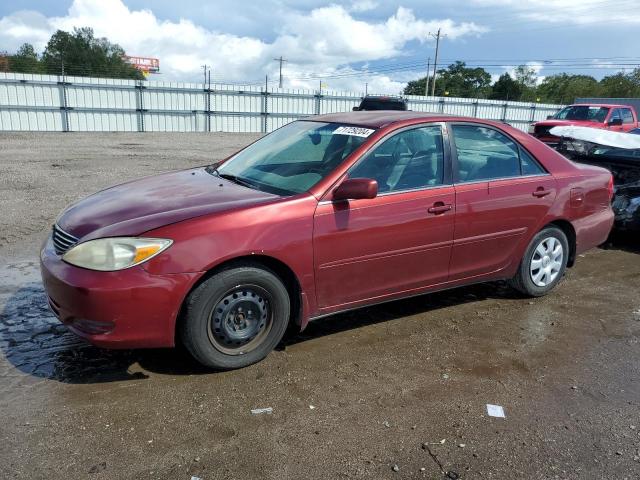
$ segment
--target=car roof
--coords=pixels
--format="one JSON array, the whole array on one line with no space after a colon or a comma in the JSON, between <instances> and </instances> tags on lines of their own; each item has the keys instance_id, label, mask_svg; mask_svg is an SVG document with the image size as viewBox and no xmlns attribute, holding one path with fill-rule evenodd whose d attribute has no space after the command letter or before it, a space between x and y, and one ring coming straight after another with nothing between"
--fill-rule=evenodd
<instances>
[{"instance_id":1,"label":"car roof","mask_svg":"<svg viewBox=\"0 0 640 480\"><path fill-rule=\"evenodd\" d=\"M624 107L626 108L631 107L631 105L619 104L613 104L593 103L580 103L576 104L572 104L568 106L584 106L601 107L605 107L620 108Z\"/></svg>"},{"instance_id":2,"label":"car roof","mask_svg":"<svg viewBox=\"0 0 640 480\"><path fill-rule=\"evenodd\" d=\"M331 123L342 123L346 124L366 127L379 128L398 122L410 120L421 120L440 121L449 120L452 118L465 118L463 117L455 117L447 114L392 110L377 110L375 111L361 111L326 114L303 119L306 120Z\"/></svg>"}]
</instances>

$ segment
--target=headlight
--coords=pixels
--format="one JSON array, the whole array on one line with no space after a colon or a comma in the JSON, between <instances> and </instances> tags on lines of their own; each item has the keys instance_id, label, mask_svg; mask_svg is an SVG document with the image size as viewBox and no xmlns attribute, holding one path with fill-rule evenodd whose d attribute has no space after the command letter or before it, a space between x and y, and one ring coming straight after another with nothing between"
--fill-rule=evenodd
<instances>
[{"instance_id":1,"label":"headlight","mask_svg":"<svg viewBox=\"0 0 640 480\"><path fill-rule=\"evenodd\" d=\"M62 259L68 263L79 267L101 271L113 271L125 269L142 263L150 259L172 245L172 240L151 238L116 237L92 240L78 244L63 255Z\"/></svg>"}]
</instances>

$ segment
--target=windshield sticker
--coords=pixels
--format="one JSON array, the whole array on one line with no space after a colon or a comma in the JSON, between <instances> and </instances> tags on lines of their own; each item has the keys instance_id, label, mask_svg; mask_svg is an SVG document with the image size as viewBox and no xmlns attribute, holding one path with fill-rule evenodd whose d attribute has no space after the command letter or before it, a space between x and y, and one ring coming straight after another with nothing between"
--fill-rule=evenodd
<instances>
[{"instance_id":1,"label":"windshield sticker","mask_svg":"<svg viewBox=\"0 0 640 480\"><path fill-rule=\"evenodd\" d=\"M345 135L355 136L362 137L367 137L376 131L375 130L366 128L346 126L342 126L334 130L332 134Z\"/></svg>"}]
</instances>

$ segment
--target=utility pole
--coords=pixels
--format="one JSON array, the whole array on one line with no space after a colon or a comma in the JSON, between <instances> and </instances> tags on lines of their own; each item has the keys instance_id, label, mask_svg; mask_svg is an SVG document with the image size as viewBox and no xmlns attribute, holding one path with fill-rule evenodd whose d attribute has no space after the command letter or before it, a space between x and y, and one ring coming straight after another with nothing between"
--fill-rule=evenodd
<instances>
[{"instance_id":1,"label":"utility pole","mask_svg":"<svg viewBox=\"0 0 640 480\"><path fill-rule=\"evenodd\" d=\"M437 71L438 58L439 50L439 46L440 38L447 36L445 35L441 35L441 29L439 28L436 34L429 34L434 38L436 39L435 58L433 68L433 76L431 88L431 95L435 97L435 87Z\"/></svg>"},{"instance_id":2,"label":"utility pole","mask_svg":"<svg viewBox=\"0 0 640 480\"><path fill-rule=\"evenodd\" d=\"M367 96L368 92L368 83L365 83L365 96Z\"/></svg>"},{"instance_id":3,"label":"utility pole","mask_svg":"<svg viewBox=\"0 0 640 480\"><path fill-rule=\"evenodd\" d=\"M428 58L427 67L427 72L425 84L425 94L423 95L428 96L429 94L429 88L430 64L430 57Z\"/></svg>"},{"instance_id":4,"label":"utility pole","mask_svg":"<svg viewBox=\"0 0 640 480\"><path fill-rule=\"evenodd\" d=\"M201 66L203 69L204 79L203 83L205 89L206 88L207 82L207 72L209 67L205 64Z\"/></svg>"},{"instance_id":5,"label":"utility pole","mask_svg":"<svg viewBox=\"0 0 640 480\"><path fill-rule=\"evenodd\" d=\"M274 60L279 62L279 88L283 88L283 77L282 73L283 63L287 62L281 55L279 58L275 58Z\"/></svg>"}]
</instances>

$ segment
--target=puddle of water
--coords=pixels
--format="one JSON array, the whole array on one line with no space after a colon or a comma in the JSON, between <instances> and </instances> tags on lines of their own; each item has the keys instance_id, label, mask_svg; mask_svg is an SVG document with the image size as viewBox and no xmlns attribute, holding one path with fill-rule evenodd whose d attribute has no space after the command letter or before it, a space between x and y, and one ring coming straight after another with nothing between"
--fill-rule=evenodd
<instances>
[{"instance_id":1,"label":"puddle of water","mask_svg":"<svg viewBox=\"0 0 640 480\"><path fill-rule=\"evenodd\" d=\"M18 377L26 375L66 382L81 383L121 375L132 362L132 352L102 350L92 346L69 331L56 319L48 308L37 262L28 262L9 263L0 267L0 377Z\"/></svg>"}]
</instances>

